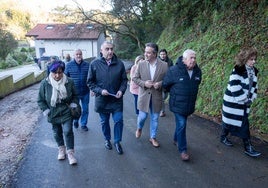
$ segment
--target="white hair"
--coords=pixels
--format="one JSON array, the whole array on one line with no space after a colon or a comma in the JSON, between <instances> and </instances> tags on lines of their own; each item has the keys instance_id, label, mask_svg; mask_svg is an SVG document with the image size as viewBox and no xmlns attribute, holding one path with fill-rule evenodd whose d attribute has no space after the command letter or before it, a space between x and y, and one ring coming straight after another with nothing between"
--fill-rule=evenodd
<instances>
[{"instance_id":1,"label":"white hair","mask_svg":"<svg viewBox=\"0 0 268 188\"><path fill-rule=\"evenodd\" d=\"M188 49L184 51L183 54L183 59L188 59L186 58L190 56L189 55L193 54L196 55L196 52L195 51L191 49Z\"/></svg>"}]
</instances>

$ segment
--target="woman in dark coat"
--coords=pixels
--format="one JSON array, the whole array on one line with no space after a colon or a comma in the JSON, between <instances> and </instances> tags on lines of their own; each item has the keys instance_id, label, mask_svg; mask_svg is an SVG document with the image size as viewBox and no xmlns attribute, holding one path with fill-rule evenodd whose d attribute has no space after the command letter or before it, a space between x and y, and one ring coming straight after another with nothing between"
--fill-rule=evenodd
<instances>
[{"instance_id":1,"label":"woman in dark coat","mask_svg":"<svg viewBox=\"0 0 268 188\"><path fill-rule=\"evenodd\" d=\"M256 62L257 56L257 50L254 48L247 49L243 49L237 56L235 66L230 76L226 91L223 98L222 119L222 130L221 137L220 141L227 146L233 146L230 140L227 139L227 135L230 133L234 136L240 137L244 143L245 154L246 154L252 157L256 157L261 155L261 153L256 151L253 147L250 140L250 134L248 116L250 111L250 107L253 101L257 96L257 89L258 87L257 82L257 78L258 70L253 66Z\"/></svg>"}]
</instances>

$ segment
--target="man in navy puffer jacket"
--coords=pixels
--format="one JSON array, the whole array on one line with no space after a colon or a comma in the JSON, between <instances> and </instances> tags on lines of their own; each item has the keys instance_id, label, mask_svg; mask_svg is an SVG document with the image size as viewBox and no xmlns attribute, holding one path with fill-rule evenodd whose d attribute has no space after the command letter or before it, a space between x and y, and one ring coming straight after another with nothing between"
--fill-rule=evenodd
<instances>
[{"instance_id":1,"label":"man in navy puffer jacket","mask_svg":"<svg viewBox=\"0 0 268 188\"><path fill-rule=\"evenodd\" d=\"M77 49L74 54L74 59L68 63L67 63L65 71L65 74L73 80L75 85L76 91L78 94L79 101L81 102L82 108L82 114L80 120L81 126L81 130L88 131L87 123L89 111L89 96L89 88L87 85L87 78L89 67L89 63L83 60L82 51L83 50ZM79 120L77 119L76 118L73 122L75 128L78 128L79 124Z\"/></svg>"},{"instance_id":2,"label":"man in navy puffer jacket","mask_svg":"<svg viewBox=\"0 0 268 188\"><path fill-rule=\"evenodd\" d=\"M169 69L164 78L162 86L170 92L170 96L169 103L170 110L175 114L176 127L174 135L174 143L177 144L179 152L183 161L189 161L189 155L187 152L186 129L187 117L193 113L195 109L195 104L199 87L200 82L201 84L202 74L200 69L196 63L196 52L190 49L184 51L183 56L179 57L175 66L173 66Z\"/></svg>"}]
</instances>

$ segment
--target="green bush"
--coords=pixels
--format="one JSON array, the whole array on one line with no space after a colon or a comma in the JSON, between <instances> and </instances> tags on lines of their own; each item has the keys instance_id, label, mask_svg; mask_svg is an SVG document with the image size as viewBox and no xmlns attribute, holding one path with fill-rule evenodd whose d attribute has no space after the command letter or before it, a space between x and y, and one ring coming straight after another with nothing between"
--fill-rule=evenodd
<instances>
[{"instance_id":1,"label":"green bush","mask_svg":"<svg viewBox=\"0 0 268 188\"><path fill-rule=\"evenodd\" d=\"M8 68L15 67L19 65L19 63L9 54L6 58L5 63L6 61L7 67Z\"/></svg>"}]
</instances>

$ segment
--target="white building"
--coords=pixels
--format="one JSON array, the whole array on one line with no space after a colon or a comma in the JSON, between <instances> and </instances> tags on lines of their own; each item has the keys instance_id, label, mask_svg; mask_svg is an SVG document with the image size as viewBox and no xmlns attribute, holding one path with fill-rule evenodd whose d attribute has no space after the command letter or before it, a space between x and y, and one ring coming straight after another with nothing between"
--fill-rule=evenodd
<instances>
[{"instance_id":1,"label":"white building","mask_svg":"<svg viewBox=\"0 0 268 188\"><path fill-rule=\"evenodd\" d=\"M31 37L32 41L33 39L36 52L36 57L39 58L42 56L57 56L63 59L68 52L73 58L73 54L76 49L81 49L83 53L83 59L94 57L98 57L100 52L100 46L105 39L105 36L103 31L95 25L91 24L38 24L26 34L26 37Z\"/></svg>"}]
</instances>

